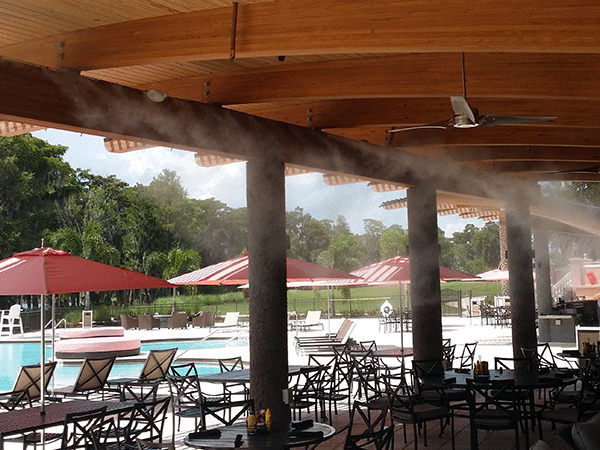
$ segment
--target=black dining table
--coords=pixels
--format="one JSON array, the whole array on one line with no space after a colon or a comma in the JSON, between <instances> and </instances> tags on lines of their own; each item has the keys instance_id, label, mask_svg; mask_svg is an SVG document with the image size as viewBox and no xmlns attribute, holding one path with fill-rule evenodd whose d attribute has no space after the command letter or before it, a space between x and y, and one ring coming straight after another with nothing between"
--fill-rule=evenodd
<instances>
[{"instance_id":1,"label":"black dining table","mask_svg":"<svg viewBox=\"0 0 600 450\"><path fill-rule=\"evenodd\" d=\"M242 369L240 370L234 370L226 372L199 375L197 379L201 382L218 383L226 384L233 383L250 383L250 369ZM302 369L313 369L317 370L321 366L313 366L291 365L288 368L288 375L296 375L300 373Z\"/></svg>"},{"instance_id":2,"label":"black dining table","mask_svg":"<svg viewBox=\"0 0 600 450\"><path fill-rule=\"evenodd\" d=\"M106 406L106 414L115 414L131 410L134 406L135 402L98 401L80 400L71 400L73 401L52 402L45 405L43 415L41 412L41 407L37 406L14 410L0 413L0 450L4 449L4 439L9 436L22 434L60 425L64 423L68 414L89 412Z\"/></svg>"},{"instance_id":3,"label":"black dining table","mask_svg":"<svg viewBox=\"0 0 600 450\"><path fill-rule=\"evenodd\" d=\"M489 376L475 376L472 370L466 371L458 369L445 371L443 376L437 377L432 376L424 379L424 383L434 384L438 386L457 387L467 387L467 379L498 380L514 380L515 387L525 389L534 389L548 387L554 385L562 380L572 379L572 375L559 371L548 371L540 372L529 370L489 370Z\"/></svg>"},{"instance_id":4,"label":"black dining table","mask_svg":"<svg viewBox=\"0 0 600 450\"><path fill-rule=\"evenodd\" d=\"M219 427L213 430L219 430L220 436L216 437L194 438L189 436L184 439L184 443L191 447L207 450L234 449L258 449L303 447L319 443L331 437L335 434L335 428L327 424L314 422L311 427L295 432L291 430L289 431L271 432L248 434L246 424L240 423L229 426ZM241 438L241 442L236 447L236 440Z\"/></svg>"}]
</instances>

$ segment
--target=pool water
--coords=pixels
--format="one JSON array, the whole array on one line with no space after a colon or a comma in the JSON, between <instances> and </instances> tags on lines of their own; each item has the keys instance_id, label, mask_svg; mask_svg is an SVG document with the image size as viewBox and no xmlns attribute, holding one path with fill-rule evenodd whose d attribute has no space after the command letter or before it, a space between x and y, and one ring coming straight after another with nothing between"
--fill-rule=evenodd
<instances>
[{"instance_id":1,"label":"pool water","mask_svg":"<svg viewBox=\"0 0 600 450\"><path fill-rule=\"evenodd\" d=\"M33 343L2 343L0 347L0 362L2 366L0 370L0 392L11 391L21 366L40 363L40 345ZM226 346L224 340L209 340L201 342L195 341L166 341L147 343L142 343L141 348L142 353L151 349L158 350L167 349L176 347L181 350L189 349L193 344L195 349L218 348ZM54 374L54 384L59 385L72 385L75 381L80 369L80 365L70 366L58 365ZM110 377L138 376L142 370L143 362L132 364L120 364L118 358L116 363L111 370ZM196 364L199 375L219 372L219 367L215 365ZM51 357L51 350L48 346L45 353L47 359Z\"/></svg>"}]
</instances>

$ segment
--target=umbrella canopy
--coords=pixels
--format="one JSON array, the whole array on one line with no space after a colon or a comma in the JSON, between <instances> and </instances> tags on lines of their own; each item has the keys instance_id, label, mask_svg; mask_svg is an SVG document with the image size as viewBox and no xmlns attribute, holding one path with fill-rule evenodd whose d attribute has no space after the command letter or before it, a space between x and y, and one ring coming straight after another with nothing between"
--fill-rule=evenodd
<instances>
[{"instance_id":1,"label":"umbrella canopy","mask_svg":"<svg viewBox=\"0 0 600 450\"><path fill-rule=\"evenodd\" d=\"M129 270L92 261L72 255L67 252L47 247L43 247L20 253L16 253L11 257L0 261L0 295L43 295L79 292L116 290L150 288L175 287L167 281Z\"/></svg>"},{"instance_id":2,"label":"umbrella canopy","mask_svg":"<svg viewBox=\"0 0 600 450\"><path fill-rule=\"evenodd\" d=\"M246 252L243 256L222 262L209 266L169 279L169 282L178 285L241 285L249 282L248 268L248 255ZM303 281L307 282L321 280L343 279L348 280L360 278L356 276L334 269L329 268L312 263L288 257L286 259L287 282L295 281L296 282Z\"/></svg>"},{"instance_id":3,"label":"umbrella canopy","mask_svg":"<svg viewBox=\"0 0 600 450\"><path fill-rule=\"evenodd\" d=\"M401 283L406 283L410 282L410 269L409 258L405 257L395 257L390 259L369 265L351 272L351 274L362 278L370 285L381 285ZM445 267L440 267L440 279L443 281L454 281L477 278L473 275L469 274Z\"/></svg>"},{"instance_id":4,"label":"umbrella canopy","mask_svg":"<svg viewBox=\"0 0 600 450\"><path fill-rule=\"evenodd\" d=\"M493 269L479 274L476 276L479 278L486 281L505 281L509 280L509 275L508 270Z\"/></svg>"}]
</instances>

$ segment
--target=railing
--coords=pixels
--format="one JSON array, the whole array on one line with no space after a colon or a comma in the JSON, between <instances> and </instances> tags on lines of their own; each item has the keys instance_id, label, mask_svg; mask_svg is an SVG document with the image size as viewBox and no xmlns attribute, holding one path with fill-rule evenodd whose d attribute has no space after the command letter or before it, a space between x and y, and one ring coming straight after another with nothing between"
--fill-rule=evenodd
<instances>
[{"instance_id":1,"label":"railing","mask_svg":"<svg viewBox=\"0 0 600 450\"><path fill-rule=\"evenodd\" d=\"M569 272L562 278L556 283L552 287L552 298L560 298L571 297L572 285L572 272Z\"/></svg>"}]
</instances>

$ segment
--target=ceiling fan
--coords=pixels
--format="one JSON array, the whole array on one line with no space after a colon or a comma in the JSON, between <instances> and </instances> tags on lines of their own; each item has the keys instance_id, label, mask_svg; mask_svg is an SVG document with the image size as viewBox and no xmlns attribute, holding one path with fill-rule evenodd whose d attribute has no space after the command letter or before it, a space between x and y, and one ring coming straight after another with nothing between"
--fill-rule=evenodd
<instances>
[{"instance_id":1,"label":"ceiling fan","mask_svg":"<svg viewBox=\"0 0 600 450\"><path fill-rule=\"evenodd\" d=\"M419 126L388 130L391 132L395 132L419 129L431 129L433 128L446 129L451 127L463 129L468 128L483 128L491 126L530 122L549 121L554 121L557 117L549 116L531 116L505 115L490 113L479 115L477 108L471 108L466 99L466 81L465 76L464 53L462 55L462 68L463 96L451 96L450 99L454 115L450 118L443 121Z\"/></svg>"}]
</instances>

